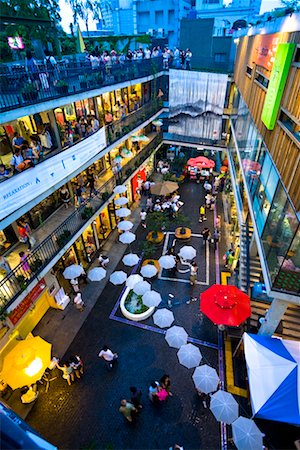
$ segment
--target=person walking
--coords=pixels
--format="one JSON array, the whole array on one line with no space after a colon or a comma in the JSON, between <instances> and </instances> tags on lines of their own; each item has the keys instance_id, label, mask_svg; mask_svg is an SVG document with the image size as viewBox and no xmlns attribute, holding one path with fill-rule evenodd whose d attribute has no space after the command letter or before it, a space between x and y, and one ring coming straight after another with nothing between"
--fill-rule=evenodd
<instances>
[{"instance_id":1,"label":"person walking","mask_svg":"<svg viewBox=\"0 0 300 450\"><path fill-rule=\"evenodd\" d=\"M165 374L161 377L160 382L160 386L164 389L165 389L169 396L173 396L172 392L170 391L171 381L169 375Z\"/></svg>"},{"instance_id":2,"label":"person walking","mask_svg":"<svg viewBox=\"0 0 300 450\"><path fill-rule=\"evenodd\" d=\"M23 251L22 250L19 254L21 266L24 272L26 278L30 279L31 273L31 269L28 260L28 255Z\"/></svg>"},{"instance_id":3,"label":"person walking","mask_svg":"<svg viewBox=\"0 0 300 450\"><path fill-rule=\"evenodd\" d=\"M63 372L62 377L67 380L68 385L71 385L71 381L74 382L74 376L73 369L70 364L64 363L63 366L59 366L59 364L58 364L55 366Z\"/></svg>"},{"instance_id":4,"label":"person walking","mask_svg":"<svg viewBox=\"0 0 300 450\"><path fill-rule=\"evenodd\" d=\"M81 374L83 374L83 366L81 358L77 355L74 355L70 360L70 365L72 368L77 378L79 379L81 378Z\"/></svg>"},{"instance_id":5,"label":"person walking","mask_svg":"<svg viewBox=\"0 0 300 450\"><path fill-rule=\"evenodd\" d=\"M214 249L216 252L216 248L218 241L219 243L220 238L220 234L218 230L215 227L214 231L213 236L212 240L213 239Z\"/></svg>"},{"instance_id":6,"label":"person walking","mask_svg":"<svg viewBox=\"0 0 300 450\"><path fill-rule=\"evenodd\" d=\"M156 381L153 381L149 387L149 398L152 403L158 399L157 395L160 389L161 389L159 383Z\"/></svg>"},{"instance_id":7,"label":"person walking","mask_svg":"<svg viewBox=\"0 0 300 450\"><path fill-rule=\"evenodd\" d=\"M142 393L140 389L136 388L135 386L131 386L130 389L131 394L131 398L130 400L136 409L142 409L141 400Z\"/></svg>"},{"instance_id":8,"label":"person walking","mask_svg":"<svg viewBox=\"0 0 300 450\"><path fill-rule=\"evenodd\" d=\"M117 353L113 353L106 345L104 345L98 356L104 360L107 364L110 369L112 369L114 365L118 358L118 354Z\"/></svg>"},{"instance_id":9,"label":"person walking","mask_svg":"<svg viewBox=\"0 0 300 450\"><path fill-rule=\"evenodd\" d=\"M60 195L61 199L64 204L66 209L68 209L69 203L71 199L70 193L66 186L63 186L61 190L60 191Z\"/></svg>"},{"instance_id":10,"label":"person walking","mask_svg":"<svg viewBox=\"0 0 300 450\"><path fill-rule=\"evenodd\" d=\"M195 284L196 286L197 281L198 267L196 263L197 262L192 262L191 266L190 267L190 285L192 286L191 293L191 298L185 303L189 304L191 301L193 302L197 301L197 296L196 298L193 294Z\"/></svg>"},{"instance_id":11,"label":"person walking","mask_svg":"<svg viewBox=\"0 0 300 450\"><path fill-rule=\"evenodd\" d=\"M146 224L146 220L147 214L145 210L143 208L140 213L141 223L141 224L143 228L147 228Z\"/></svg>"},{"instance_id":12,"label":"person walking","mask_svg":"<svg viewBox=\"0 0 300 450\"><path fill-rule=\"evenodd\" d=\"M205 205L201 205L199 211L199 223L201 223L206 220L205 213Z\"/></svg>"},{"instance_id":13,"label":"person walking","mask_svg":"<svg viewBox=\"0 0 300 450\"><path fill-rule=\"evenodd\" d=\"M74 299L74 303L76 308L77 309L81 312L83 312L85 307L85 304L82 298L82 296L80 290L75 297Z\"/></svg>"},{"instance_id":14,"label":"person walking","mask_svg":"<svg viewBox=\"0 0 300 450\"><path fill-rule=\"evenodd\" d=\"M203 246L206 246L207 241L210 239L211 235L211 234L210 230L206 227L202 230L201 235L202 233L203 242Z\"/></svg>"},{"instance_id":15,"label":"person walking","mask_svg":"<svg viewBox=\"0 0 300 450\"><path fill-rule=\"evenodd\" d=\"M126 400L127 399L123 399L122 401L121 399L121 405L119 409L119 410L123 415L128 422L132 423L133 420L132 413L136 413L138 412L134 405Z\"/></svg>"}]
</instances>

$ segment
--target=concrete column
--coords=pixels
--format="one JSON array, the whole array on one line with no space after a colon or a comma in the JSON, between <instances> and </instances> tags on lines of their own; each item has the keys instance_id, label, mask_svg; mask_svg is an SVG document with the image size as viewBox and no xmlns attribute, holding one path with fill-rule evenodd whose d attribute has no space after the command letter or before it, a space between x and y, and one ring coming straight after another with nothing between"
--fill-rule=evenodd
<instances>
[{"instance_id":1,"label":"concrete column","mask_svg":"<svg viewBox=\"0 0 300 450\"><path fill-rule=\"evenodd\" d=\"M263 335L272 336L280 322L280 321L286 310L289 304L287 301L277 299L273 299L270 307L267 313L266 312L265 320L262 324L258 332L259 335Z\"/></svg>"},{"instance_id":2,"label":"concrete column","mask_svg":"<svg viewBox=\"0 0 300 450\"><path fill-rule=\"evenodd\" d=\"M254 234L255 233L253 233L251 238L249 251L250 253L250 257L254 257L257 256L258 253L256 241Z\"/></svg>"},{"instance_id":3,"label":"concrete column","mask_svg":"<svg viewBox=\"0 0 300 450\"><path fill-rule=\"evenodd\" d=\"M53 110L50 110L49 109L48 114L50 121L51 128L53 129L57 143L57 147L60 151L62 149L61 140L60 134L59 133L58 128Z\"/></svg>"}]
</instances>

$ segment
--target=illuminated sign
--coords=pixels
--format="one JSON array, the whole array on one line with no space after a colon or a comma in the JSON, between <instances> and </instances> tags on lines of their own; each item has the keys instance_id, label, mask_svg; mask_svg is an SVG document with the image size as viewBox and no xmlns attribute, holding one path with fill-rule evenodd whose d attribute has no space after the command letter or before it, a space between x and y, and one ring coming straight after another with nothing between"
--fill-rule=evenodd
<instances>
[{"instance_id":1,"label":"illuminated sign","mask_svg":"<svg viewBox=\"0 0 300 450\"><path fill-rule=\"evenodd\" d=\"M253 39L253 45L251 55L251 62L253 62L257 65L263 67L271 72L273 65L277 49L279 42L279 34L263 35L256 35Z\"/></svg>"},{"instance_id":2,"label":"illuminated sign","mask_svg":"<svg viewBox=\"0 0 300 450\"><path fill-rule=\"evenodd\" d=\"M274 128L280 104L291 62L295 47L295 43L280 43L278 46L274 63L269 82L268 89L265 99L261 119L262 121L269 130L273 130Z\"/></svg>"},{"instance_id":3,"label":"illuminated sign","mask_svg":"<svg viewBox=\"0 0 300 450\"><path fill-rule=\"evenodd\" d=\"M17 36L15 37L9 37L7 38L9 47L12 49L24 49L24 45L22 39L22 37Z\"/></svg>"}]
</instances>

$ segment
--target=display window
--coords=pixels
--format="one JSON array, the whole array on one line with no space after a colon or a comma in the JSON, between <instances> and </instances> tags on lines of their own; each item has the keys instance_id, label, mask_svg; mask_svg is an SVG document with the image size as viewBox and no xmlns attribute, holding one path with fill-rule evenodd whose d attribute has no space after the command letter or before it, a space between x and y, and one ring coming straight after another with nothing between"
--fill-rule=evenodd
<instances>
[{"instance_id":1,"label":"display window","mask_svg":"<svg viewBox=\"0 0 300 450\"><path fill-rule=\"evenodd\" d=\"M94 105L93 98L88 98L90 99L86 99L75 102L76 113L77 119L81 117L86 117L89 115L95 115L95 109Z\"/></svg>"},{"instance_id":2,"label":"display window","mask_svg":"<svg viewBox=\"0 0 300 450\"><path fill-rule=\"evenodd\" d=\"M108 209L110 222L111 228L112 229L116 228L117 224L117 222L115 212L115 206L113 201L111 201L108 205Z\"/></svg>"},{"instance_id":3,"label":"display window","mask_svg":"<svg viewBox=\"0 0 300 450\"><path fill-rule=\"evenodd\" d=\"M4 229L5 230L0 230L0 255L4 254L11 246L17 242L18 242L18 239L15 232L13 228L10 224L9 226Z\"/></svg>"},{"instance_id":4,"label":"display window","mask_svg":"<svg viewBox=\"0 0 300 450\"><path fill-rule=\"evenodd\" d=\"M107 238L112 230L110 222L108 209L107 207L102 210L100 214L96 219L96 228L98 235L99 240L103 240Z\"/></svg>"},{"instance_id":5,"label":"display window","mask_svg":"<svg viewBox=\"0 0 300 450\"><path fill-rule=\"evenodd\" d=\"M90 261L90 260L86 251L85 243L82 235L76 240L74 244L76 253L77 259L84 269L86 269Z\"/></svg>"},{"instance_id":6,"label":"display window","mask_svg":"<svg viewBox=\"0 0 300 450\"><path fill-rule=\"evenodd\" d=\"M58 207L62 205L62 201L60 197L59 192L55 192L30 210L30 211L23 216L23 217L29 224L32 229L37 229L41 225L42 225L47 218L56 211Z\"/></svg>"}]
</instances>

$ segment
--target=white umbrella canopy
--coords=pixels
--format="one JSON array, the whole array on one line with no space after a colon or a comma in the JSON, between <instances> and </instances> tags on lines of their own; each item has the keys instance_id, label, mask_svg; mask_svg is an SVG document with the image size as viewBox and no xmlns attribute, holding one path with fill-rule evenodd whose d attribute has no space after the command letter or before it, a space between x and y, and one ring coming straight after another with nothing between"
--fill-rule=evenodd
<instances>
[{"instance_id":1,"label":"white umbrella canopy","mask_svg":"<svg viewBox=\"0 0 300 450\"><path fill-rule=\"evenodd\" d=\"M121 208L117 210L116 211L116 216L119 217L123 218L128 217L131 213L130 209L126 208Z\"/></svg>"},{"instance_id":2,"label":"white umbrella canopy","mask_svg":"<svg viewBox=\"0 0 300 450\"><path fill-rule=\"evenodd\" d=\"M146 278L150 278L154 277L157 273L157 269L154 265L150 264L147 264L141 268L141 275Z\"/></svg>"},{"instance_id":3,"label":"white umbrella canopy","mask_svg":"<svg viewBox=\"0 0 300 450\"><path fill-rule=\"evenodd\" d=\"M122 194L126 192L127 190L127 188L126 187L122 185L119 185L117 186L113 189L113 192L116 194Z\"/></svg>"},{"instance_id":4,"label":"white umbrella canopy","mask_svg":"<svg viewBox=\"0 0 300 450\"><path fill-rule=\"evenodd\" d=\"M170 327L173 322L174 322L174 316L172 312L166 308L163 308L156 311L153 316L153 320L155 324L161 328Z\"/></svg>"},{"instance_id":5,"label":"white umbrella canopy","mask_svg":"<svg viewBox=\"0 0 300 450\"><path fill-rule=\"evenodd\" d=\"M126 281L126 286L130 287L130 289L133 289L136 284L143 281L143 278L138 274L133 274L128 277Z\"/></svg>"},{"instance_id":6,"label":"white umbrella canopy","mask_svg":"<svg viewBox=\"0 0 300 450\"><path fill-rule=\"evenodd\" d=\"M106 270L104 268L100 267L95 267L88 272L88 279L91 281L100 281L105 278L106 274Z\"/></svg>"},{"instance_id":7,"label":"white umbrella canopy","mask_svg":"<svg viewBox=\"0 0 300 450\"><path fill-rule=\"evenodd\" d=\"M263 447L263 435L253 420L241 416L232 423L232 429L233 439L234 443L239 450L261 450Z\"/></svg>"},{"instance_id":8,"label":"white umbrella canopy","mask_svg":"<svg viewBox=\"0 0 300 450\"><path fill-rule=\"evenodd\" d=\"M225 422L226 424L230 424L238 418L239 414L239 406L233 395L225 391L219 390L211 396L210 408L216 419L221 422Z\"/></svg>"},{"instance_id":9,"label":"white umbrella canopy","mask_svg":"<svg viewBox=\"0 0 300 450\"><path fill-rule=\"evenodd\" d=\"M120 221L117 226L119 230L124 231L130 231L132 229L133 225L133 223L129 221L123 220L125 221Z\"/></svg>"},{"instance_id":10,"label":"white umbrella canopy","mask_svg":"<svg viewBox=\"0 0 300 450\"><path fill-rule=\"evenodd\" d=\"M170 347L179 348L187 343L188 335L184 328L175 325L167 330L165 338L168 343Z\"/></svg>"},{"instance_id":11,"label":"white umbrella canopy","mask_svg":"<svg viewBox=\"0 0 300 450\"><path fill-rule=\"evenodd\" d=\"M174 267L176 262L174 256L170 255L163 255L165 256L161 256L158 261L161 268L166 269L170 269Z\"/></svg>"},{"instance_id":12,"label":"white umbrella canopy","mask_svg":"<svg viewBox=\"0 0 300 450\"><path fill-rule=\"evenodd\" d=\"M140 281L139 283L135 284L135 286L133 288L134 293L137 295L144 295L146 292L151 290L151 284L146 281Z\"/></svg>"},{"instance_id":13,"label":"white umbrella canopy","mask_svg":"<svg viewBox=\"0 0 300 450\"><path fill-rule=\"evenodd\" d=\"M118 285L122 284L126 281L127 277L127 274L123 271L116 271L110 275L110 282L114 284L114 285Z\"/></svg>"},{"instance_id":14,"label":"white umbrella canopy","mask_svg":"<svg viewBox=\"0 0 300 450\"><path fill-rule=\"evenodd\" d=\"M125 232L119 236L119 241L123 243L124 244L130 244L136 239L136 235L128 231Z\"/></svg>"},{"instance_id":15,"label":"white umbrella canopy","mask_svg":"<svg viewBox=\"0 0 300 450\"><path fill-rule=\"evenodd\" d=\"M125 158L130 158L134 155L133 154L129 149L125 148L124 147L121 151L121 155Z\"/></svg>"},{"instance_id":16,"label":"white umbrella canopy","mask_svg":"<svg viewBox=\"0 0 300 450\"><path fill-rule=\"evenodd\" d=\"M216 391L220 380L218 375L215 369L207 365L202 365L197 367L194 372L192 377L196 388L202 392L206 394Z\"/></svg>"},{"instance_id":17,"label":"white umbrella canopy","mask_svg":"<svg viewBox=\"0 0 300 450\"><path fill-rule=\"evenodd\" d=\"M131 267L136 265L139 261L139 256L135 254L131 253L127 254L123 257L122 261L124 264L125 265Z\"/></svg>"},{"instance_id":18,"label":"white umbrella canopy","mask_svg":"<svg viewBox=\"0 0 300 450\"><path fill-rule=\"evenodd\" d=\"M153 290L150 290L143 294L143 302L145 306L150 307L156 307L160 304L162 300L161 295L157 292Z\"/></svg>"},{"instance_id":19,"label":"white umbrella canopy","mask_svg":"<svg viewBox=\"0 0 300 450\"><path fill-rule=\"evenodd\" d=\"M199 349L199 348L192 344L188 343L189 344L182 345L177 353L178 358L180 363L181 364L188 368L188 369L196 367L200 364L202 357L202 355Z\"/></svg>"},{"instance_id":20,"label":"white umbrella canopy","mask_svg":"<svg viewBox=\"0 0 300 450\"><path fill-rule=\"evenodd\" d=\"M120 197L114 200L115 205L118 206L122 206L126 205L129 201L130 200L126 197L122 196L123 197Z\"/></svg>"},{"instance_id":21,"label":"white umbrella canopy","mask_svg":"<svg viewBox=\"0 0 300 450\"><path fill-rule=\"evenodd\" d=\"M180 256L185 260L191 260L195 258L196 256L196 250L191 246L184 246L180 249L179 253L179 257Z\"/></svg>"},{"instance_id":22,"label":"white umbrella canopy","mask_svg":"<svg viewBox=\"0 0 300 450\"><path fill-rule=\"evenodd\" d=\"M65 279L73 279L78 277L85 272L82 266L80 265L73 264L69 266L64 270L63 275Z\"/></svg>"},{"instance_id":23,"label":"white umbrella canopy","mask_svg":"<svg viewBox=\"0 0 300 450\"><path fill-rule=\"evenodd\" d=\"M163 125L163 122L160 120L155 120L151 123L155 126L158 126L159 127Z\"/></svg>"}]
</instances>

